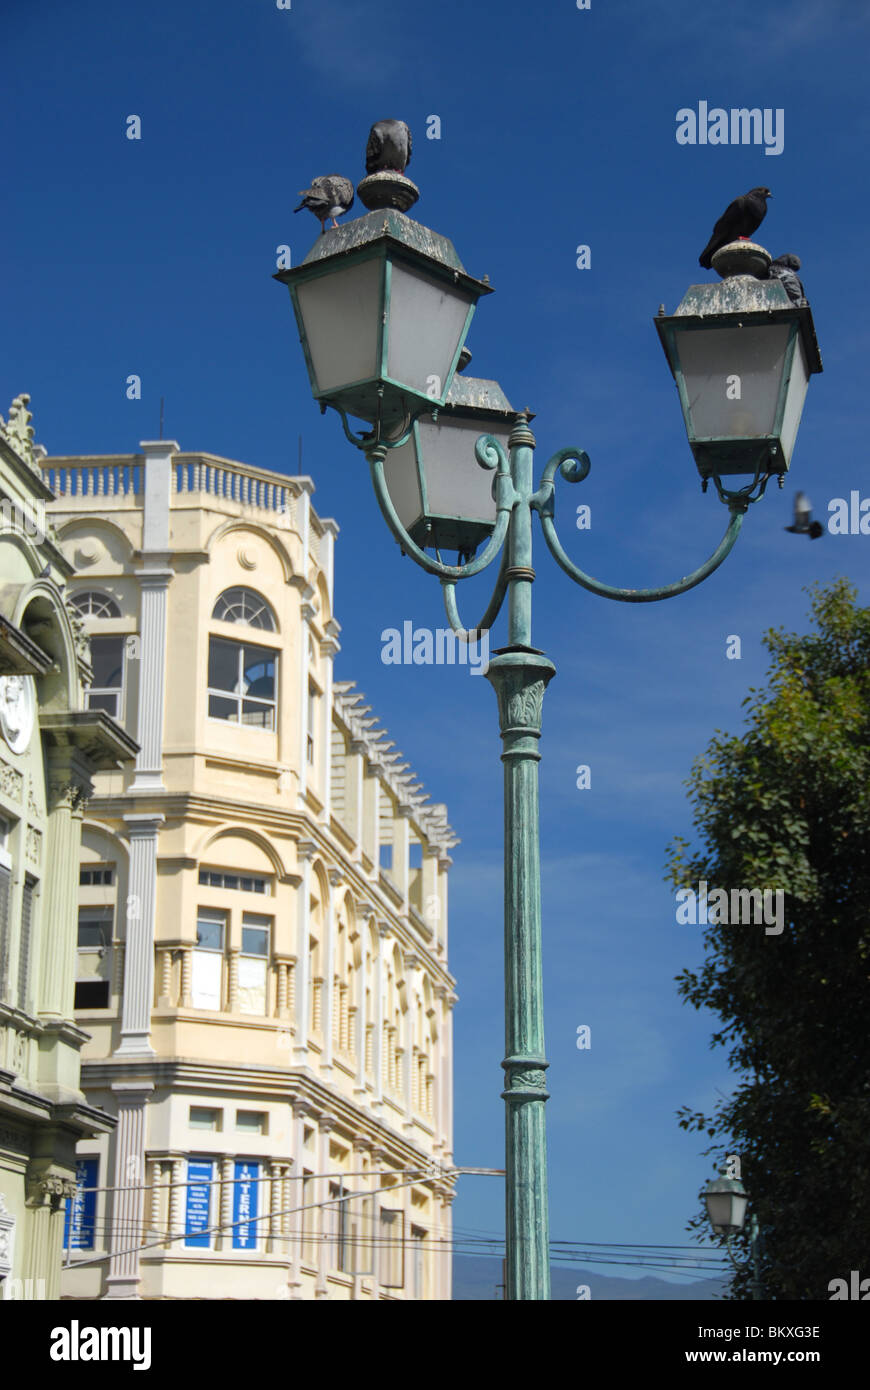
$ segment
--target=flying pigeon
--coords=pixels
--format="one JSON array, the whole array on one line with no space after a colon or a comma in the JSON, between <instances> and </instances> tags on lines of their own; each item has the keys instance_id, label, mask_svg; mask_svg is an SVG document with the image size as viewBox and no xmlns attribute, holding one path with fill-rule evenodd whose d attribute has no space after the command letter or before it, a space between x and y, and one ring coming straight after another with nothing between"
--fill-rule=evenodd
<instances>
[{"instance_id":1,"label":"flying pigeon","mask_svg":"<svg viewBox=\"0 0 870 1390\"><path fill-rule=\"evenodd\" d=\"M811 520L812 512L810 500L804 492L800 491L796 495L794 505L794 525L785 528L789 533L809 535L812 540L821 537L824 532L824 528L820 522Z\"/></svg>"},{"instance_id":2,"label":"flying pigeon","mask_svg":"<svg viewBox=\"0 0 870 1390\"><path fill-rule=\"evenodd\" d=\"M785 289L790 301L796 305L804 307L807 303L804 288L796 273L801 267L801 261L795 254L787 253L776 258L769 267L768 278L778 279Z\"/></svg>"},{"instance_id":3,"label":"flying pigeon","mask_svg":"<svg viewBox=\"0 0 870 1390\"><path fill-rule=\"evenodd\" d=\"M371 127L366 150L366 170L368 174L389 170L394 172L403 173L411 158L412 140L410 129L405 122L395 119L386 119L377 122Z\"/></svg>"},{"instance_id":4,"label":"flying pigeon","mask_svg":"<svg viewBox=\"0 0 870 1390\"><path fill-rule=\"evenodd\" d=\"M333 227L337 227L336 217L350 211L354 201L354 191L352 182L345 177L334 174L312 179L310 188L300 191L302 201L294 212L307 208L320 220L322 233L325 234L327 220L331 217Z\"/></svg>"},{"instance_id":5,"label":"flying pigeon","mask_svg":"<svg viewBox=\"0 0 870 1390\"><path fill-rule=\"evenodd\" d=\"M768 188L759 186L734 200L715 224L711 238L699 258L699 264L706 269L712 269L712 256L721 247L738 238L746 239L754 233L766 215L766 199L772 195Z\"/></svg>"}]
</instances>

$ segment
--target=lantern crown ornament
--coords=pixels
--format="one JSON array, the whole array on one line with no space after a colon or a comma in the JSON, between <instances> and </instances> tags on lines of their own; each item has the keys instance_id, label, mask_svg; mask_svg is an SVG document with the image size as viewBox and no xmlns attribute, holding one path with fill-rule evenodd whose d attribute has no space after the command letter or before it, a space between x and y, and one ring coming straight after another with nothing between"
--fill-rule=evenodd
<instances>
[{"instance_id":1,"label":"lantern crown ornament","mask_svg":"<svg viewBox=\"0 0 870 1390\"><path fill-rule=\"evenodd\" d=\"M654 322L679 392L684 422L696 465L703 481L734 475L754 475L757 480L776 474L781 480L788 470L810 376L823 370L810 306L793 304L779 278L765 278L772 260L765 248L746 240L722 246L714 258L714 266L724 278L719 283L690 285L674 315L659 314Z\"/></svg>"},{"instance_id":2,"label":"lantern crown ornament","mask_svg":"<svg viewBox=\"0 0 870 1390\"><path fill-rule=\"evenodd\" d=\"M492 291L489 283L469 276L449 239L423 226L395 207L378 208L319 237L300 267L278 271L273 277L288 286L315 400L338 410L342 417L353 416L373 426L377 438L404 434L418 416L445 405L478 298Z\"/></svg>"}]
</instances>

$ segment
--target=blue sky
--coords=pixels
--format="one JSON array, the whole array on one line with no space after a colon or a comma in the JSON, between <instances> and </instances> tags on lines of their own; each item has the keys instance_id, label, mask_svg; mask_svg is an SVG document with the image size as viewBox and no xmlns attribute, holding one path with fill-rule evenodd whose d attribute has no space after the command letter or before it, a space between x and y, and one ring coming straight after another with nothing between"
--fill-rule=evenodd
<instances>
[{"instance_id":1,"label":"blue sky","mask_svg":"<svg viewBox=\"0 0 870 1390\"><path fill-rule=\"evenodd\" d=\"M52 453L126 453L157 434L160 395L166 398L166 433L182 446L296 472L299 434L319 513L339 521L335 604L343 628L336 675L357 681L462 838L451 875L451 967L459 979L456 1015L456 1160L464 1165L502 1165L501 772L494 693L465 670L382 665L380 633L387 626L443 624L439 585L400 557L377 512L362 460L312 402L286 291L271 279L277 245L288 242L298 265L319 231L312 216L291 212L312 175L339 171L359 181L369 124L388 114L407 119L416 137L410 173L423 192L414 215L453 240L469 272L494 284L472 323L473 372L497 378L513 404L535 410L539 473L552 451L572 443L589 451L593 471L582 486L559 485L556 520L570 554L604 581L635 586L668 582L695 568L715 545L728 518L714 495L701 496L673 385L652 321L660 301L672 312L688 284L711 278L696 263L716 218L734 196L762 183L774 192L759 238L773 253L799 253L826 371L812 380L788 483L753 509L730 561L697 591L659 605L617 605L579 590L556 567L536 534L535 639L559 668L545 700L541 803L552 1237L557 1240L680 1243L709 1166L674 1119L679 1105L706 1108L731 1085L724 1055L707 1048L714 1021L680 1004L672 977L701 959L700 929L678 925L663 874L666 843L691 827L682 781L715 728L739 729L745 690L764 676L760 636L770 625L803 626L808 582L848 574L867 603L869 537L828 535L814 543L785 533L796 486L806 489L823 521L830 498L869 491L864 426L869 338L866 277L869 9L851 2L612 3L481 4L296 0L286 12L268 0L148 0L148 4L5 0L2 13L4 209L0 234L5 330L0 341L0 412L19 391L31 392L37 438ZM784 152L768 157L761 146L678 146L675 113L699 103L783 109ZM502 1230L501 1182L466 1179L453 1210L458 1229ZM459 588L467 622L486 606L492 573ZM592 506L592 531L572 528L578 502ZM142 376L142 401L125 399L127 374ZM142 117L142 141L124 138L128 114ZM592 1050L576 1050L577 1025L592 1026ZM591 789L575 789L577 764L591 765ZM725 659L728 635L742 637L742 660ZM441 116L442 139L425 139L428 115ZM591 269L575 268L578 243L591 246Z\"/></svg>"}]
</instances>

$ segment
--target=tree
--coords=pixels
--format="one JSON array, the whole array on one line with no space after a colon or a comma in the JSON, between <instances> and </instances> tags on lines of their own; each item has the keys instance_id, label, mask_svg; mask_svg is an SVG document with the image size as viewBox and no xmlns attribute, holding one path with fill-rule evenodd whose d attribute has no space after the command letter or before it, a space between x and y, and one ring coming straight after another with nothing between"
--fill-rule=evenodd
<instances>
[{"instance_id":1,"label":"tree","mask_svg":"<svg viewBox=\"0 0 870 1390\"><path fill-rule=\"evenodd\" d=\"M668 850L668 876L677 887L691 888L704 879L712 888L782 890L783 932L758 925L711 922L705 934L704 966L677 976L678 992L696 1008L710 1007L723 1021L710 1046L730 1046L729 1064L738 1074L737 1089L708 1115L681 1108L679 1125L717 1140L706 1153L740 1155L743 1180L763 1232L762 1273L765 1298L826 1300L830 1282L857 1269L870 1276L870 609L858 607L856 587L842 579L810 591L814 630L804 636L772 629L763 640L772 657L766 688L751 690L745 702L748 727L740 737L716 733L687 782L700 849L677 836ZM748 1272L734 1274L731 1296L749 1298ZM690 1229L709 1228L704 1214L690 1220ZM748 1255L745 1235L736 1244Z\"/></svg>"}]
</instances>

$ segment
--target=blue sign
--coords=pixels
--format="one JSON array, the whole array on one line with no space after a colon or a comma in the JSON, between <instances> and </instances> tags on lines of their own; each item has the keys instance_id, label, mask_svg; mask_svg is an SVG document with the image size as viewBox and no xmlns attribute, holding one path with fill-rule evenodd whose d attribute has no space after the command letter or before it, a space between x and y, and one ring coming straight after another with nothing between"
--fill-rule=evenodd
<instances>
[{"instance_id":1,"label":"blue sign","mask_svg":"<svg viewBox=\"0 0 870 1390\"><path fill-rule=\"evenodd\" d=\"M64 1248L75 1250L93 1250L95 1241L96 1190L98 1179L99 1157L77 1159L76 1165L76 1192L74 1197L66 1200L64 1237Z\"/></svg>"},{"instance_id":2,"label":"blue sign","mask_svg":"<svg viewBox=\"0 0 870 1390\"><path fill-rule=\"evenodd\" d=\"M214 1168L213 1162L188 1160L187 1169L187 1189L185 1235L185 1246L211 1248L211 1235L209 1231L211 1203L211 1190Z\"/></svg>"},{"instance_id":3,"label":"blue sign","mask_svg":"<svg viewBox=\"0 0 870 1390\"><path fill-rule=\"evenodd\" d=\"M233 1226L232 1245L234 1249L245 1250L253 1250L257 1248L257 1221L259 1201L259 1164L237 1161L234 1166Z\"/></svg>"}]
</instances>

